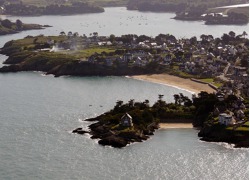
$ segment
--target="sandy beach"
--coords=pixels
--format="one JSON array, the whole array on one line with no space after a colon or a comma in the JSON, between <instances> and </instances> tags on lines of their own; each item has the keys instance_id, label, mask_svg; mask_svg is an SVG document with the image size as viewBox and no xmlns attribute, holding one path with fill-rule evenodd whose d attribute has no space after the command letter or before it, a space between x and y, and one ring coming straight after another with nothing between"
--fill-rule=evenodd
<instances>
[{"instance_id":1,"label":"sandy beach","mask_svg":"<svg viewBox=\"0 0 250 180\"><path fill-rule=\"evenodd\" d=\"M193 128L193 127L192 123L161 123L159 124L160 128L160 129L164 129L175 128Z\"/></svg>"},{"instance_id":2,"label":"sandy beach","mask_svg":"<svg viewBox=\"0 0 250 180\"><path fill-rule=\"evenodd\" d=\"M154 74L152 75L145 75L131 76L131 78L148 81L150 82L159 83L176 87L190 91L196 94L197 94L201 91L205 91L209 93L212 93L216 91L206 84L203 84L192 81L190 79L186 79L171 75L165 74Z\"/></svg>"}]
</instances>

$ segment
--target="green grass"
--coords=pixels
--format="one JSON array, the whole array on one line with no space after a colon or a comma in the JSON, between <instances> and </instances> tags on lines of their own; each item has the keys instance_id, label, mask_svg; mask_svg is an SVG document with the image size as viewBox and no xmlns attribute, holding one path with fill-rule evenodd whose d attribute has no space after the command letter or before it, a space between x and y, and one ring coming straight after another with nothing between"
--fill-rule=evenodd
<instances>
[{"instance_id":1,"label":"green grass","mask_svg":"<svg viewBox=\"0 0 250 180\"><path fill-rule=\"evenodd\" d=\"M213 80L215 79L212 78L207 78L203 79L198 79L200 80L207 83L210 83L217 87L221 87L223 84L219 82Z\"/></svg>"},{"instance_id":2,"label":"green grass","mask_svg":"<svg viewBox=\"0 0 250 180\"><path fill-rule=\"evenodd\" d=\"M45 36L37 36L35 37L27 37L23 39L16 40L14 41L14 45L23 46L29 45L33 44L34 40L37 38L36 42L39 43L45 43L50 39L52 39L58 41L64 40L67 38L64 36L47 36L49 37Z\"/></svg>"},{"instance_id":3,"label":"green grass","mask_svg":"<svg viewBox=\"0 0 250 180\"><path fill-rule=\"evenodd\" d=\"M208 83L213 83L215 81L211 78L207 78L205 79L199 79L202 81Z\"/></svg>"},{"instance_id":4,"label":"green grass","mask_svg":"<svg viewBox=\"0 0 250 180\"><path fill-rule=\"evenodd\" d=\"M236 128L236 131L249 131L249 127L241 127L243 126Z\"/></svg>"},{"instance_id":5,"label":"green grass","mask_svg":"<svg viewBox=\"0 0 250 180\"><path fill-rule=\"evenodd\" d=\"M249 126L249 121L248 121L243 124Z\"/></svg>"},{"instance_id":6,"label":"green grass","mask_svg":"<svg viewBox=\"0 0 250 180\"><path fill-rule=\"evenodd\" d=\"M96 53L100 54L100 53L104 52L108 53L113 52L115 52L115 49L111 47L90 47L92 48L88 48L74 52L74 56L75 55L79 57L86 58Z\"/></svg>"}]
</instances>

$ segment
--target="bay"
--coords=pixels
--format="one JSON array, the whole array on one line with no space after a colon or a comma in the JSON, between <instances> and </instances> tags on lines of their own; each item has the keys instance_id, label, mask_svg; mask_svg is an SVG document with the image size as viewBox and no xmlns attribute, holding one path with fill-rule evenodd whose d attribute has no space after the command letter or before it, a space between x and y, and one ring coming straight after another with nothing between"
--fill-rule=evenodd
<instances>
[{"instance_id":1,"label":"bay","mask_svg":"<svg viewBox=\"0 0 250 180\"><path fill-rule=\"evenodd\" d=\"M157 100L157 94L163 94L166 101L173 101L172 94L180 92L190 96L188 92L163 85L134 80L123 77L65 77L55 78L51 76L44 76L40 73L27 72L0 74L0 143L0 155L1 159L0 168L0 179L128 179L238 179L248 179L248 149L233 149L229 146L203 142L199 141L197 137L197 130L191 129L180 129L160 130L146 142L133 144L121 149L98 146L97 141L92 140L86 135L81 136L69 133L75 128L80 126L86 128L89 123L82 121L86 118L92 117L108 110L113 107L118 99L125 102L132 98L139 102L149 98L151 103Z\"/></svg>"}]
</instances>

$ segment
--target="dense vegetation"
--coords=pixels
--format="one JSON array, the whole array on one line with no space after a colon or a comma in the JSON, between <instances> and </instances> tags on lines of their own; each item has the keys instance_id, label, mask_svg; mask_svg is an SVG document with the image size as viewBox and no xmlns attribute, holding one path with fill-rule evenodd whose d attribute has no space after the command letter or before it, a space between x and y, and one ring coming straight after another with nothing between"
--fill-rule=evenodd
<instances>
[{"instance_id":1,"label":"dense vegetation","mask_svg":"<svg viewBox=\"0 0 250 180\"><path fill-rule=\"evenodd\" d=\"M130 0L128 3L128 9L137 9L141 11L168 11L172 12L185 11L193 11L193 10L197 11L197 10L205 12L208 8L229 5L245 3L249 2L245 0L236 0L232 2L231 0L219 0L221 1L215 0L206 1L200 0L151 0Z\"/></svg>"},{"instance_id":2,"label":"dense vegetation","mask_svg":"<svg viewBox=\"0 0 250 180\"><path fill-rule=\"evenodd\" d=\"M56 4L52 4L44 6L24 5L26 4L21 3L5 4L4 6L5 10L4 12L5 14L18 15L53 15L68 14L72 14L91 13L95 13L102 12L105 10L102 8L97 6L86 4L88 3L73 2L75 3L67 4L59 4L61 5Z\"/></svg>"},{"instance_id":3,"label":"dense vegetation","mask_svg":"<svg viewBox=\"0 0 250 180\"><path fill-rule=\"evenodd\" d=\"M132 99L127 103L123 105L123 101L118 100L113 109L95 118L87 119L87 121L99 121L92 124L89 127L91 131L89 132L85 131L80 128L73 130L73 133L83 134L86 133L90 133L93 139L99 138L99 144L105 145L109 145L115 147L123 147L130 143L136 142L140 142L144 140L148 139L148 135L153 135L154 130L158 128L158 123L161 122L173 121L178 122L191 122L192 115L195 107L191 107L192 101L182 94L176 96L176 102L167 104L163 99L163 95L159 95L159 100L152 106L149 105L148 99L143 102L136 102ZM121 118L127 113L132 119L133 124L129 126L124 126L121 122ZM183 103L187 105L186 108L180 104Z\"/></svg>"},{"instance_id":4,"label":"dense vegetation","mask_svg":"<svg viewBox=\"0 0 250 180\"><path fill-rule=\"evenodd\" d=\"M192 123L196 127L201 127L201 130L199 134L203 140L210 141L227 142L236 144L236 147L248 147L248 134L249 130L248 117L248 107L245 111L246 118L246 123L237 126L232 129L232 127L227 127L218 123L218 116L214 112L215 108L225 109L230 108L230 106L237 98L236 96L232 95L227 98L223 101L219 101L215 94L211 94L204 92L200 92L196 98L194 96L192 100L180 93L174 95L174 103L166 103L163 99L164 95L159 95L158 101L151 106L150 105L148 100L141 102L136 102L132 99L127 103L124 104L121 100L117 101L113 109L95 118L87 119L87 121L99 121L89 126L90 132L85 131L80 128L78 128L72 132L81 134L90 133L93 139L100 138L99 143L103 145L110 145L114 147L123 147L132 142L140 142L147 139L149 135L153 135L154 129L157 129L158 123L162 122L175 123ZM121 117L127 113L132 117L133 125L128 127L121 124ZM244 103L248 105L247 102Z\"/></svg>"}]
</instances>

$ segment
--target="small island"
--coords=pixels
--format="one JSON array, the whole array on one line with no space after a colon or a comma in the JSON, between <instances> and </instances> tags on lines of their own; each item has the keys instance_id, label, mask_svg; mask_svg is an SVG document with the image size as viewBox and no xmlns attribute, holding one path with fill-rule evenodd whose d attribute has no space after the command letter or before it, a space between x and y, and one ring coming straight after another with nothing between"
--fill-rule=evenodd
<instances>
[{"instance_id":1,"label":"small island","mask_svg":"<svg viewBox=\"0 0 250 180\"><path fill-rule=\"evenodd\" d=\"M11 22L10 20L6 19L2 20L1 18L0 21L0 37L1 35L14 34L22 31L31 30L43 29L47 27L52 27L48 25L31 24L26 24L21 21L22 20L17 19L16 22Z\"/></svg>"},{"instance_id":2,"label":"small island","mask_svg":"<svg viewBox=\"0 0 250 180\"><path fill-rule=\"evenodd\" d=\"M194 107L190 107L192 106L191 100L187 97L180 93L178 100L176 98L176 103L171 103L167 104L163 99L163 95L159 95L159 100L152 106L150 106L148 99L143 102L136 102L132 99L127 103L123 105L123 101L118 101L113 109L95 118L88 119L85 121L97 121L89 126L90 132L87 131L80 128L73 130L73 133L83 134L88 133L92 135L91 138L94 139L101 139L97 142L102 145L108 145L114 147L123 147L131 143L136 142L140 142L144 141L148 139L150 135L153 135L154 131L159 128L159 122L173 122L190 123L192 122ZM187 107L179 105L183 102Z\"/></svg>"}]
</instances>

